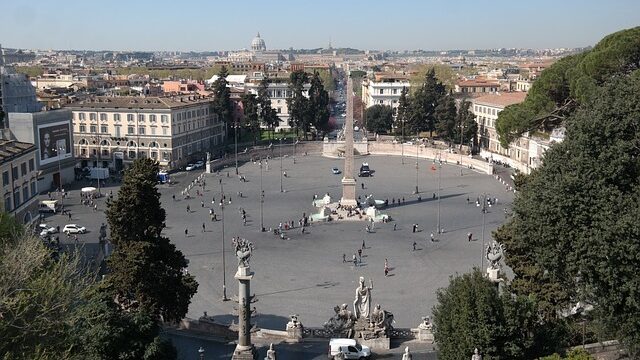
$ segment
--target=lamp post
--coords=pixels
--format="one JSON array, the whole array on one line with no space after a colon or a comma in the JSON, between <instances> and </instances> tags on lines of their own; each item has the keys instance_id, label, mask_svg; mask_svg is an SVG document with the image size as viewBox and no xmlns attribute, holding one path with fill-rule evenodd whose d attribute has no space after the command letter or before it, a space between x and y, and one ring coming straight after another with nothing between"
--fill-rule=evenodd
<instances>
[{"instance_id":1,"label":"lamp post","mask_svg":"<svg viewBox=\"0 0 640 360\"><path fill-rule=\"evenodd\" d=\"M296 139L293 145L293 164L297 163L296 162L296 156L295 158L296 152L296 145L298 144L298 140Z\"/></svg>"},{"instance_id":2,"label":"lamp post","mask_svg":"<svg viewBox=\"0 0 640 360\"><path fill-rule=\"evenodd\" d=\"M284 192L283 187L283 167L282 148L282 138L280 138L279 154L280 160L280 192Z\"/></svg>"},{"instance_id":3,"label":"lamp post","mask_svg":"<svg viewBox=\"0 0 640 360\"><path fill-rule=\"evenodd\" d=\"M419 146L416 141L416 162L415 166L416 170L416 179L415 194L418 194L419 192L418 181L419 175L419 171L418 154Z\"/></svg>"},{"instance_id":4,"label":"lamp post","mask_svg":"<svg viewBox=\"0 0 640 360\"><path fill-rule=\"evenodd\" d=\"M485 192L482 196L482 204L481 208L482 214L482 235L481 262L481 272L484 267L484 262L485 240L485 217L487 210L487 196Z\"/></svg>"},{"instance_id":5,"label":"lamp post","mask_svg":"<svg viewBox=\"0 0 640 360\"><path fill-rule=\"evenodd\" d=\"M402 128L401 133L402 131L401 144L401 164L404 165L404 125L405 121L404 120L404 115L403 118L401 120L402 124Z\"/></svg>"},{"instance_id":6,"label":"lamp post","mask_svg":"<svg viewBox=\"0 0 640 360\"><path fill-rule=\"evenodd\" d=\"M237 119L234 123L234 134L235 142L234 140L235 146L235 172L237 176L239 174L238 167L238 135L237 137L238 130L238 126Z\"/></svg>"},{"instance_id":7,"label":"lamp post","mask_svg":"<svg viewBox=\"0 0 640 360\"><path fill-rule=\"evenodd\" d=\"M442 230L441 228L440 215L441 195L440 196L441 190L441 168L442 170L441 154L439 154L438 175L438 190L437 194L438 198L437 215L437 233L440 234Z\"/></svg>"},{"instance_id":8,"label":"lamp post","mask_svg":"<svg viewBox=\"0 0 640 360\"><path fill-rule=\"evenodd\" d=\"M220 180L221 196L220 194L221 203L221 217L222 223L221 227L222 231L222 253L223 275L223 294L222 301L228 301L226 293L226 272L225 249L225 229L224 224L225 226L224 215L224 198L223 183L221 178Z\"/></svg>"},{"instance_id":9,"label":"lamp post","mask_svg":"<svg viewBox=\"0 0 640 360\"><path fill-rule=\"evenodd\" d=\"M61 205L64 205L64 197L62 192L63 188L63 176L61 170L61 151L65 148L61 147L58 147L57 150L58 163L59 179L59 185L61 197Z\"/></svg>"},{"instance_id":10,"label":"lamp post","mask_svg":"<svg viewBox=\"0 0 640 360\"><path fill-rule=\"evenodd\" d=\"M263 181L262 161L262 157L260 157L260 197L261 195L260 202L260 229L262 233L264 231L263 214L264 195L263 184L262 179Z\"/></svg>"}]
</instances>

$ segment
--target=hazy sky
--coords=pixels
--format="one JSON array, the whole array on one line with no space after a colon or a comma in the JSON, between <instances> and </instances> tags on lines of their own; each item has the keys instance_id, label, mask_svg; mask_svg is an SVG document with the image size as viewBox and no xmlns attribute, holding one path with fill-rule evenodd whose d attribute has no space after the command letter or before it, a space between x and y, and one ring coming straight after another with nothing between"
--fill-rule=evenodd
<instances>
[{"instance_id":1,"label":"hazy sky","mask_svg":"<svg viewBox=\"0 0 640 360\"><path fill-rule=\"evenodd\" d=\"M0 44L6 47L50 49L172 50L232 50L250 47L251 40L259 30L269 49L326 47L330 38L334 47L351 47L363 49L425 49L429 50L516 47L542 48L575 47L593 45L606 34L622 29L640 25L640 0L396 0L390 1L366 0L208 0L0 0Z\"/></svg>"}]
</instances>

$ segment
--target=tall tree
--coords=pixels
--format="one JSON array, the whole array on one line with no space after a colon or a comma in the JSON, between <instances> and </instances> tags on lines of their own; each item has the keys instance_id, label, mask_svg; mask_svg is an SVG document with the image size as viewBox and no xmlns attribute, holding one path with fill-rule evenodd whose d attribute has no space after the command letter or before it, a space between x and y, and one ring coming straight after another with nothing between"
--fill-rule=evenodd
<instances>
[{"instance_id":1,"label":"tall tree","mask_svg":"<svg viewBox=\"0 0 640 360\"><path fill-rule=\"evenodd\" d=\"M461 145L469 143L471 148L475 147L477 143L477 135L478 127L474 115L471 111L471 102L464 100L460 103L456 116L456 133L453 140ZM462 131L462 135L460 135L460 131Z\"/></svg>"},{"instance_id":2,"label":"tall tree","mask_svg":"<svg viewBox=\"0 0 640 360\"><path fill-rule=\"evenodd\" d=\"M378 134L382 134L386 133L390 131L393 123L393 112L391 106L377 104L370 107L366 109L365 117L366 121L366 127L367 131L372 132Z\"/></svg>"},{"instance_id":3,"label":"tall tree","mask_svg":"<svg viewBox=\"0 0 640 360\"><path fill-rule=\"evenodd\" d=\"M396 117L396 128L400 133L403 137L402 141L404 141L405 129L406 123L409 119L411 108L410 99L408 95L408 91L406 87L403 87L399 100L398 105Z\"/></svg>"},{"instance_id":4,"label":"tall tree","mask_svg":"<svg viewBox=\"0 0 640 360\"><path fill-rule=\"evenodd\" d=\"M253 144L255 145L257 140L260 136L260 123L258 102L255 94L249 94L244 94L242 97L243 108L245 127L247 127L252 135L253 139Z\"/></svg>"},{"instance_id":5,"label":"tall tree","mask_svg":"<svg viewBox=\"0 0 640 360\"><path fill-rule=\"evenodd\" d=\"M636 299L640 298L640 273L638 269L638 254L640 250L640 206L640 148L637 143L640 136L640 69L628 74L615 76L598 89L591 101L583 104L567 119L565 140L552 146L545 154L543 165L526 178L513 204L513 214L509 221L498 230L495 236L509 248L507 263L514 271L513 290L520 294L534 296L545 303L544 316L551 317L581 301L593 304L602 321L609 325L616 335L626 343L633 354L638 354L640 341L640 304Z\"/></svg>"},{"instance_id":6,"label":"tall tree","mask_svg":"<svg viewBox=\"0 0 640 360\"><path fill-rule=\"evenodd\" d=\"M411 115L409 118L409 125L411 132L418 134L420 132L429 131L431 136L436 129L435 124L436 126L435 110L441 99L445 94L445 87L442 83L438 81L435 75L435 72L432 67L426 74L423 84L414 93L411 100Z\"/></svg>"},{"instance_id":7,"label":"tall tree","mask_svg":"<svg viewBox=\"0 0 640 360\"><path fill-rule=\"evenodd\" d=\"M269 85L268 77L267 79L266 77L261 80L258 90L257 100L260 108L260 119L262 123L266 127L271 130L270 135L271 137L275 129L280 123L280 119L277 114L276 110L272 108L271 104L271 100L268 89Z\"/></svg>"},{"instance_id":8,"label":"tall tree","mask_svg":"<svg viewBox=\"0 0 640 360\"><path fill-rule=\"evenodd\" d=\"M310 126L309 115L309 99L304 94L304 85L309 82L308 75L303 71L296 71L291 73L290 78L289 91L291 91L291 97L287 98L287 104L289 112L289 125L295 128L296 138L300 129L306 134Z\"/></svg>"},{"instance_id":9,"label":"tall tree","mask_svg":"<svg viewBox=\"0 0 640 360\"><path fill-rule=\"evenodd\" d=\"M218 75L218 76L213 85L213 90L214 98L212 106L214 111L227 126L229 126L233 119L233 105L230 98L230 91L227 80L228 72L226 67L222 66Z\"/></svg>"},{"instance_id":10,"label":"tall tree","mask_svg":"<svg viewBox=\"0 0 640 360\"><path fill-rule=\"evenodd\" d=\"M449 95L442 98L435 110L435 114L437 134L451 144L455 141L456 129L456 120L457 110L455 101L451 95Z\"/></svg>"},{"instance_id":11,"label":"tall tree","mask_svg":"<svg viewBox=\"0 0 640 360\"><path fill-rule=\"evenodd\" d=\"M160 195L156 187L159 164L151 159L137 159L127 171L116 200L109 202L106 213L111 231L111 238L115 249L108 262L110 272L106 278L112 289L114 298L122 307L131 310L141 309L167 321L179 321L187 312L191 297L195 294L198 285L193 276L185 273L187 262L183 254L165 237L160 234L165 226L165 212L160 203Z\"/></svg>"},{"instance_id":12,"label":"tall tree","mask_svg":"<svg viewBox=\"0 0 640 360\"><path fill-rule=\"evenodd\" d=\"M329 106L329 96L323 85L318 72L315 71L310 81L309 98L308 112L310 118L311 124L315 129L317 131L323 132L328 130L329 119L330 115ZM307 135L305 132L305 140Z\"/></svg>"}]
</instances>

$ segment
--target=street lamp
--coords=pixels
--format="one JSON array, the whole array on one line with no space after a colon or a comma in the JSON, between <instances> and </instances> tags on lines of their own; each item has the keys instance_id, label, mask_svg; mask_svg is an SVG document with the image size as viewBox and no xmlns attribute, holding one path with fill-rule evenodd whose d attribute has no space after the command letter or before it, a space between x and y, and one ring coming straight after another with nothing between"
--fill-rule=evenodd
<instances>
[{"instance_id":1,"label":"street lamp","mask_svg":"<svg viewBox=\"0 0 640 360\"><path fill-rule=\"evenodd\" d=\"M415 194L418 194L419 192L418 181L419 169L418 158L418 154L419 146L417 142L416 143L416 162L415 166L416 170L416 179Z\"/></svg>"},{"instance_id":2,"label":"street lamp","mask_svg":"<svg viewBox=\"0 0 640 360\"><path fill-rule=\"evenodd\" d=\"M442 167L441 154L439 154L438 176L438 191L437 196L438 196L437 217L437 233L440 234L442 230L441 229L440 215L441 195L440 197L441 189L441 171Z\"/></svg>"},{"instance_id":3,"label":"street lamp","mask_svg":"<svg viewBox=\"0 0 640 360\"><path fill-rule=\"evenodd\" d=\"M402 151L401 160L401 164L404 165L404 125L405 121L404 120L404 115L403 118L401 120L402 124L402 128L401 147L401 153Z\"/></svg>"},{"instance_id":4,"label":"street lamp","mask_svg":"<svg viewBox=\"0 0 640 360\"><path fill-rule=\"evenodd\" d=\"M283 167L282 148L282 142L283 138L280 138L279 154L280 160L280 192L284 192L283 187Z\"/></svg>"},{"instance_id":5,"label":"street lamp","mask_svg":"<svg viewBox=\"0 0 640 360\"><path fill-rule=\"evenodd\" d=\"M263 181L262 161L262 157L260 157L260 192L261 196L260 201L260 229L262 233L264 231L263 214L264 195L263 184L262 179Z\"/></svg>"},{"instance_id":6,"label":"street lamp","mask_svg":"<svg viewBox=\"0 0 640 360\"><path fill-rule=\"evenodd\" d=\"M296 152L296 145L298 144L298 140L296 139L293 145L293 164L297 163L296 162L296 156L295 158Z\"/></svg>"},{"instance_id":7,"label":"street lamp","mask_svg":"<svg viewBox=\"0 0 640 360\"><path fill-rule=\"evenodd\" d=\"M238 135L237 137L238 130L238 126L237 119L234 123L234 127L235 149L235 172L237 176L239 174L238 167Z\"/></svg>"},{"instance_id":8,"label":"street lamp","mask_svg":"<svg viewBox=\"0 0 640 360\"><path fill-rule=\"evenodd\" d=\"M228 301L226 293L226 273L225 250L225 229L224 224L225 226L224 217L224 201L225 201L224 197L223 184L222 179L219 179L221 191L220 200L221 198L221 217L222 223L221 227L222 231L222 247L223 281L223 294L222 301Z\"/></svg>"},{"instance_id":9,"label":"street lamp","mask_svg":"<svg viewBox=\"0 0 640 360\"><path fill-rule=\"evenodd\" d=\"M487 196L485 192L482 196L482 204L481 208L482 214L482 238L481 259L481 272L484 267L484 262L485 240L485 217L487 210Z\"/></svg>"}]
</instances>

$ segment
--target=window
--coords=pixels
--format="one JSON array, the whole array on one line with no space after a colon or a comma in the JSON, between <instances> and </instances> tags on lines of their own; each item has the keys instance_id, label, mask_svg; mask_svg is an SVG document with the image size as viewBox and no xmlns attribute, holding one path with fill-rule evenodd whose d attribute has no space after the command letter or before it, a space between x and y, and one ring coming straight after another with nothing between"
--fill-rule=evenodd
<instances>
[{"instance_id":1,"label":"window","mask_svg":"<svg viewBox=\"0 0 640 360\"><path fill-rule=\"evenodd\" d=\"M17 167L13 167L12 170L12 174L13 180L14 180L18 179L19 175L18 177L18 169Z\"/></svg>"},{"instance_id":2,"label":"window","mask_svg":"<svg viewBox=\"0 0 640 360\"><path fill-rule=\"evenodd\" d=\"M178 113L177 116L177 121L181 121L182 119L181 113Z\"/></svg>"},{"instance_id":3,"label":"window","mask_svg":"<svg viewBox=\"0 0 640 360\"><path fill-rule=\"evenodd\" d=\"M151 135L156 135L156 127L151 127Z\"/></svg>"},{"instance_id":4,"label":"window","mask_svg":"<svg viewBox=\"0 0 640 360\"><path fill-rule=\"evenodd\" d=\"M100 128L100 132L103 133L108 133L108 127L105 125L101 125Z\"/></svg>"},{"instance_id":5,"label":"window","mask_svg":"<svg viewBox=\"0 0 640 360\"><path fill-rule=\"evenodd\" d=\"M128 157L131 159L135 159L136 157L136 151L134 150L129 150L128 153Z\"/></svg>"},{"instance_id":6,"label":"window","mask_svg":"<svg viewBox=\"0 0 640 360\"><path fill-rule=\"evenodd\" d=\"M24 185L22 189L22 197L25 202L30 198L29 195L29 190L27 185Z\"/></svg>"},{"instance_id":7,"label":"window","mask_svg":"<svg viewBox=\"0 0 640 360\"><path fill-rule=\"evenodd\" d=\"M392 89L392 92L394 95L397 94L397 89Z\"/></svg>"},{"instance_id":8,"label":"window","mask_svg":"<svg viewBox=\"0 0 640 360\"><path fill-rule=\"evenodd\" d=\"M103 121L107 121L107 114L103 113L101 113L100 116L100 120Z\"/></svg>"},{"instance_id":9,"label":"window","mask_svg":"<svg viewBox=\"0 0 640 360\"><path fill-rule=\"evenodd\" d=\"M102 149L102 155L105 156L109 156L109 150L107 149Z\"/></svg>"},{"instance_id":10,"label":"window","mask_svg":"<svg viewBox=\"0 0 640 360\"><path fill-rule=\"evenodd\" d=\"M20 199L20 190L18 189L16 190L15 190L13 194L14 196L14 208L18 208L20 205L21 204Z\"/></svg>"},{"instance_id":11,"label":"window","mask_svg":"<svg viewBox=\"0 0 640 360\"><path fill-rule=\"evenodd\" d=\"M4 171L3 174L3 186L5 186L9 184L9 173L8 171Z\"/></svg>"},{"instance_id":12,"label":"window","mask_svg":"<svg viewBox=\"0 0 640 360\"><path fill-rule=\"evenodd\" d=\"M114 121L118 121L122 120L120 118L120 114L114 114L113 117Z\"/></svg>"},{"instance_id":13,"label":"window","mask_svg":"<svg viewBox=\"0 0 640 360\"><path fill-rule=\"evenodd\" d=\"M134 121L134 115L132 114L127 114L127 121L132 122Z\"/></svg>"},{"instance_id":14,"label":"window","mask_svg":"<svg viewBox=\"0 0 640 360\"><path fill-rule=\"evenodd\" d=\"M82 133L86 132L86 125L82 124L80 125L79 126L79 132L83 132Z\"/></svg>"},{"instance_id":15,"label":"window","mask_svg":"<svg viewBox=\"0 0 640 360\"><path fill-rule=\"evenodd\" d=\"M93 121L97 120L96 115L96 113L90 113L89 116L90 120Z\"/></svg>"},{"instance_id":16,"label":"window","mask_svg":"<svg viewBox=\"0 0 640 360\"><path fill-rule=\"evenodd\" d=\"M79 119L82 120L86 120L86 114L84 113L79 113L78 116L79 114Z\"/></svg>"},{"instance_id":17,"label":"window","mask_svg":"<svg viewBox=\"0 0 640 360\"><path fill-rule=\"evenodd\" d=\"M128 126L128 130L127 134L132 135L134 134L134 126Z\"/></svg>"},{"instance_id":18,"label":"window","mask_svg":"<svg viewBox=\"0 0 640 360\"><path fill-rule=\"evenodd\" d=\"M163 127L162 129L163 131L163 135L168 135L168 129L167 127Z\"/></svg>"},{"instance_id":19,"label":"window","mask_svg":"<svg viewBox=\"0 0 640 360\"><path fill-rule=\"evenodd\" d=\"M21 164L21 176L25 176L27 172L27 164L28 163L24 162L22 163Z\"/></svg>"},{"instance_id":20,"label":"window","mask_svg":"<svg viewBox=\"0 0 640 360\"><path fill-rule=\"evenodd\" d=\"M86 156L87 152L87 149L83 148L81 150L81 154L82 156Z\"/></svg>"},{"instance_id":21,"label":"window","mask_svg":"<svg viewBox=\"0 0 640 360\"><path fill-rule=\"evenodd\" d=\"M121 135L121 126L115 126L115 137L120 137Z\"/></svg>"},{"instance_id":22,"label":"window","mask_svg":"<svg viewBox=\"0 0 640 360\"><path fill-rule=\"evenodd\" d=\"M35 196L37 192L36 187L36 182L34 181L33 180L30 184L31 192L32 196Z\"/></svg>"},{"instance_id":23,"label":"window","mask_svg":"<svg viewBox=\"0 0 640 360\"><path fill-rule=\"evenodd\" d=\"M168 121L168 116L166 115L161 115L161 122L163 123L167 123Z\"/></svg>"},{"instance_id":24,"label":"window","mask_svg":"<svg viewBox=\"0 0 640 360\"><path fill-rule=\"evenodd\" d=\"M145 133L145 127L141 126L139 127L138 128L138 134L140 135L144 135Z\"/></svg>"},{"instance_id":25,"label":"window","mask_svg":"<svg viewBox=\"0 0 640 360\"><path fill-rule=\"evenodd\" d=\"M150 122L156 122L156 115L152 115L154 114L150 115L149 118Z\"/></svg>"},{"instance_id":26,"label":"window","mask_svg":"<svg viewBox=\"0 0 640 360\"><path fill-rule=\"evenodd\" d=\"M150 157L155 160L157 160L158 156L158 155L157 151L151 151L151 155Z\"/></svg>"},{"instance_id":27,"label":"window","mask_svg":"<svg viewBox=\"0 0 640 360\"><path fill-rule=\"evenodd\" d=\"M143 114L139 114L138 117L138 121L140 122L144 122L145 120L145 115Z\"/></svg>"},{"instance_id":28,"label":"window","mask_svg":"<svg viewBox=\"0 0 640 360\"><path fill-rule=\"evenodd\" d=\"M29 159L29 170L30 172L34 171L34 159Z\"/></svg>"},{"instance_id":29,"label":"window","mask_svg":"<svg viewBox=\"0 0 640 360\"><path fill-rule=\"evenodd\" d=\"M381 96L384 92L384 90L383 89L379 89L379 93Z\"/></svg>"},{"instance_id":30,"label":"window","mask_svg":"<svg viewBox=\"0 0 640 360\"><path fill-rule=\"evenodd\" d=\"M6 196L5 198L4 205L5 211L10 211L12 210L11 201L11 196Z\"/></svg>"},{"instance_id":31,"label":"window","mask_svg":"<svg viewBox=\"0 0 640 360\"><path fill-rule=\"evenodd\" d=\"M97 131L97 126L95 125L90 125L90 132L92 133L96 133Z\"/></svg>"}]
</instances>

